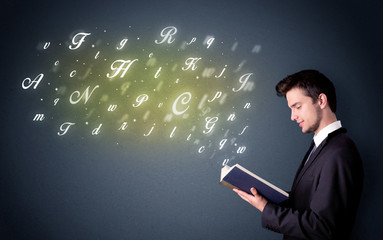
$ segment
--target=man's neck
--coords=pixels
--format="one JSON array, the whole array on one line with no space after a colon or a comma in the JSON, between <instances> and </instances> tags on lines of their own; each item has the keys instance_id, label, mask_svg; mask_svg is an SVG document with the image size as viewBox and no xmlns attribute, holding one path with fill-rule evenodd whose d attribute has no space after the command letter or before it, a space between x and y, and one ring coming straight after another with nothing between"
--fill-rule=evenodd
<instances>
[{"instance_id":1,"label":"man's neck","mask_svg":"<svg viewBox=\"0 0 383 240\"><path fill-rule=\"evenodd\" d=\"M336 117L335 113L332 112L328 114L324 114L324 116L322 116L322 119L320 124L316 131L314 132L316 136L323 128L324 128L333 123L337 121L337 117Z\"/></svg>"}]
</instances>

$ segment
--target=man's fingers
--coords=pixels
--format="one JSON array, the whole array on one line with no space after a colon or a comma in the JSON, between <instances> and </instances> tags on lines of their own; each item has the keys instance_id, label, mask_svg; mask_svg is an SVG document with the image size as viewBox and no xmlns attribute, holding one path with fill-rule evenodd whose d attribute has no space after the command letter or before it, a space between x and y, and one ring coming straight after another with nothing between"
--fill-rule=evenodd
<instances>
[{"instance_id":1,"label":"man's fingers","mask_svg":"<svg viewBox=\"0 0 383 240\"><path fill-rule=\"evenodd\" d=\"M251 193L255 196L259 194L258 193L257 190L253 187L250 189Z\"/></svg>"},{"instance_id":2,"label":"man's fingers","mask_svg":"<svg viewBox=\"0 0 383 240\"><path fill-rule=\"evenodd\" d=\"M250 202L249 200L249 196L252 196L247 193L238 189L233 189L233 191L234 191L244 200L248 202Z\"/></svg>"}]
</instances>

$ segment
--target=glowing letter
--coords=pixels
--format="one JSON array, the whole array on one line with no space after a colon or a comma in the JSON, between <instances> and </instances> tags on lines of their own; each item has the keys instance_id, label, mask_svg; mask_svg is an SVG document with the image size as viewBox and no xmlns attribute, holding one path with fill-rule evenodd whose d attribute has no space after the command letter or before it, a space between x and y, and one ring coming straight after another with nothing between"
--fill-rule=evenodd
<instances>
[{"instance_id":1,"label":"glowing letter","mask_svg":"<svg viewBox=\"0 0 383 240\"><path fill-rule=\"evenodd\" d=\"M133 104L133 107L137 107L141 105L142 103L147 101L149 98L147 94L143 94L139 95L136 99L137 105Z\"/></svg>"},{"instance_id":2,"label":"glowing letter","mask_svg":"<svg viewBox=\"0 0 383 240\"><path fill-rule=\"evenodd\" d=\"M69 49L74 50L80 47L81 45L84 41L85 37L91 34L92 33L77 33L72 39L72 43L74 46L73 48L71 44L69 47ZM77 41L77 37L80 37L79 41L78 39Z\"/></svg>"},{"instance_id":3,"label":"glowing letter","mask_svg":"<svg viewBox=\"0 0 383 240\"><path fill-rule=\"evenodd\" d=\"M101 123L99 126L92 131L92 135L98 135L100 133L100 129L102 125Z\"/></svg>"},{"instance_id":4,"label":"glowing letter","mask_svg":"<svg viewBox=\"0 0 383 240\"><path fill-rule=\"evenodd\" d=\"M107 111L115 111L115 110L117 107L118 106L114 104L109 106Z\"/></svg>"},{"instance_id":5,"label":"glowing letter","mask_svg":"<svg viewBox=\"0 0 383 240\"><path fill-rule=\"evenodd\" d=\"M201 153L205 150L205 146L201 146L198 151L200 153Z\"/></svg>"},{"instance_id":6,"label":"glowing letter","mask_svg":"<svg viewBox=\"0 0 383 240\"><path fill-rule=\"evenodd\" d=\"M172 39L172 36L176 34L177 30L174 26L168 26L163 29L160 34L163 38L161 42L157 40L155 40L156 45L157 44L161 44L165 42L167 39L167 41L170 45L175 39Z\"/></svg>"},{"instance_id":7,"label":"glowing letter","mask_svg":"<svg viewBox=\"0 0 383 240\"><path fill-rule=\"evenodd\" d=\"M119 129L117 130L125 130L128 126L127 127L127 122L123 122L123 123Z\"/></svg>"},{"instance_id":8,"label":"glowing letter","mask_svg":"<svg viewBox=\"0 0 383 240\"><path fill-rule=\"evenodd\" d=\"M108 78L112 78L116 76L120 73L120 71L124 70L125 71L121 74L121 78L124 77L125 73L129 70L130 66L136 61L138 61L138 59L134 59L133 61L131 60L117 60L113 62L111 66L111 70L115 71L113 75L111 76L112 75L108 73L107 76ZM115 63L122 63L118 66L120 67L114 67ZM125 67L124 69L125 64L129 64Z\"/></svg>"},{"instance_id":9,"label":"glowing letter","mask_svg":"<svg viewBox=\"0 0 383 240\"><path fill-rule=\"evenodd\" d=\"M189 45L197 40L196 39L194 36L189 43L186 44Z\"/></svg>"},{"instance_id":10,"label":"glowing letter","mask_svg":"<svg viewBox=\"0 0 383 240\"><path fill-rule=\"evenodd\" d=\"M54 106L56 106L59 100L59 98L56 98L54 101Z\"/></svg>"},{"instance_id":11,"label":"glowing letter","mask_svg":"<svg viewBox=\"0 0 383 240\"><path fill-rule=\"evenodd\" d=\"M221 91L217 91L216 95L214 96L212 100L208 100L208 102L212 102L216 99L220 98L222 94L222 92Z\"/></svg>"},{"instance_id":12,"label":"glowing letter","mask_svg":"<svg viewBox=\"0 0 383 240\"><path fill-rule=\"evenodd\" d=\"M227 139L222 139L219 144L220 146L219 150L220 149L221 150L227 141Z\"/></svg>"},{"instance_id":13,"label":"glowing letter","mask_svg":"<svg viewBox=\"0 0 383 240\"><path fill-rule=\"evenodd\" d=\"M91 92L90 94L89 91L90 86L87 87L87 88L82 95L81 94L79 91L75 91L70 95L70 99L69 99L71 104L76 104L83 98L85 99L84 104L86 104L94 90L100 86L98 85L96 85ZM73 99L73 95L76 94L77 94L79 98L75 102ZM81 95L81 97L79 96Z\"/></svg>"},{"instance_id":14,"label":"glowing letter","mask_svg":"<svg viewBox=\"0 0 383 240\"><path fill-rule=\"evenodd\" d=\"M33 120L34 121L43 121L45 118L44 114L36 114Z\"/></svg>"},{"instance_id":15,"label":"glowing letter","mask_svg":"<svg viewBox=\"0 0 383 240\"><path fill-rule=\"evenodd\" d=\"M193 58L191 57L185 60L185 64L187 65L187 68L183 67L182 68L183 71L185 71L191 68L192 68L193 72L197 67L194 65L202 58Z\"/></svg>"},{"instance_id":16,"label":"glowing letter","mask_svg":"<svg viewBox=\"0 0 383 240\"><path fill-rule=\"evenodd\" d=\"M40 74L36 76L36 77L33 81L29 78L25 78L22 83L22 87L23 89L27 89L33 84L34 84L36 85L32 88L35 89L36 89L42 79L44 75L45 74L41 73Z\"/></svg>"},{"instance_id":17,"label":"glowing letter","mask_svg":"<svg viewBox=\"0 0 383 240\"><path fill-rule=\"evenodd\" d=\"M234 121L236 118L235 113L231 113L233 114L230 114L227 120L228 121Z\"/></svg>"},{"instance_id":18,"label":"glowing letter","mask_svg":"<svg viewBox=\"0 0 383 240\"><path fill-rule=\"evenodd\" d=\"M191 134L189 134L186 140L189 141L190 141Z\"/></svg>"},{"instance_id":19,"label":"glowing letter","mask_svg":"<svg viewBox=\"0 0 383 240\"><path fill-rule=\"evenodd\" d=\"M60 131L62 132L58 132L58 135L61 136L65 135L69 129L72 125L76 125L74 124L76 123L67 122L63 123L60 127Z\"/></svg>"},{"instance_id":20,"label":"glowing letter","mask_svg":"<svg viewBox=\"0 0 383 240\"><path fill-rule=\"evenodd\" d=\"M70 74L70 76L71 78L75 76L76 74L76 70L73 70Z\"/></svg>"},{"instance_id":21,"label":"glowing letter","mask_svg":"<svg viewBox=\"0 0 383 240\"><path fill-rule=\"evenodd\" d=\"M157 78L158 78L159 74L160 76L159 72L161 71L162 67L160 67L157 71L154 77Z\"/></svg>"},{"instance_id":22,"label":"glowing letter","mask_svg":"<svg viewBox=\"0 0 383 240\"><path fill-rule=\"evenodd\" d=\"M174 135L175 129L176 131L177 126L175 126L172 131L170 135L170 137L171 139Z\"/></svg>"},{"instance_id":23,"label":"glowing letter","mask_svg":"<svg viewBox=\"0 0 383 240\"><path fill-rule=\"evenodd\" d=\"M205 40L203 42L204 46L206 44L209 46L207 48L211 47L210 46L213 42L215 38L212 36L208 36L210 35L206 36Z\"/></svg>"},{"instance_id":24,"label":"glowing letter","mask_svg":"<svg viewBox=\"0 0 383 240\"><path fill-rule=\"evenodd\" d=\"M205 128L209 131L204 130L203 132L204 134L208 134L212 131L214 127L216 122L218 121L218 117L208 117L204 120L206 121Z\"/></svg>"},{"instance_id":25,"label":"glowing letter","mask_svg":"<svg viewBox=\"0 0 383 240\"><path fill-rule=\"evenodd\" d=\"M239 81L242 85L236 90L233 88L232 90L235 92L237 92L241 90L246 84L249 78L253 73L247 73L243 75L242 75L239 80Z\"/></svg>"},{"instance_id":26,"label":"glowing letter","mask_svg":"<svg viewBox=\"0 0 383 240\"><path fill-rule=\"evenodd\" d=\"M152 127L148 133L143 135L145 136L145 137L150 135L153 129L154 129L155 123L154 123Z\"/></svg>"},{"instance_id":27,"label":"glowing letter","mask_svg":"<svg viewBox=\"0 0 383 240\"><path fill-rule=\"evenodd\" d=\"M248 127L249 126L245 126L241 133L237 134L239 135L242 135Z\"/></svg>"},{"instance_id":28,"label":"glowing letter","mask_svg":"<svg viewBox=\"0 0 383 240\"><path fill-rule=\"evenodd\" d=\"M226 69L227 65L225 65L225 66L222 70L220 74L218 75L219 76L215 75L216 78L220 78Z\"/></svg>"},{"instance_id":29,"label":"glowing letter","mask_svg":"<svg viewBox=\"0 0 383 240\"><path fill-rule=\"evenodd\" d=\"M222 164L222 166L224 166L228 164L229 160L227 157L226 160L225 158Z\"/></svg>"},{"instance_id":30,"label":"glowing letter","mask_svg":"<svg viewBox=\"0 0 383 240\"><path fill-rule=\"evenodd\" d=\"M121 50L125 45L128 40L126 37L125 39L124 39L120 42L120 46L117 47L117 50Z\"/></svg>"},{"instance_id":31,"label":"glowing letter","mask_svg":"<svg viewBox=\"0 0 383 240\"><path fill-rule=\"evenodd\" d=\"M242 146L237 149L237 153L240 154L244 153L246 149L246 146Z\"/></svg>"},{"instance_id":32,"label":"glowing letter","mask_svg":"<svg viewBox=\"0 0 383 240\"><path fill-rule=\"evenodd\" d=\"M188 110L189 106L188 106L182 111L178 111L177 108L177 104L181 97L182 97L181 102L184 105L188 104L190 101L192 97L191 93L189 92L185 92L178 96L177 98L173 104L172 109L174 114L179 115L183 114L184 113ZM184 97L183 97L184 95L188 95Z\"/></svg>"},{"instance_id":33,"label":"glowing letter","mask_svg":"<svg viewBox=\"0 0 383 240\"><path fill-rule=\"evenodd\" d=\"M43 48L46 49L50 46L50 42L46 42Z\"/></svg>"},{"instance_id":34,"label":"glowing letter","mask_svg":"<svg viewBox=\"0 0 383 240\"><path fill-rule=\"evenodd\" d=\"M212 37L208 39L206 43L207 43L208 46L206 47L209 48L215 39L215 38Z\"/></svg>"}]
</instances>

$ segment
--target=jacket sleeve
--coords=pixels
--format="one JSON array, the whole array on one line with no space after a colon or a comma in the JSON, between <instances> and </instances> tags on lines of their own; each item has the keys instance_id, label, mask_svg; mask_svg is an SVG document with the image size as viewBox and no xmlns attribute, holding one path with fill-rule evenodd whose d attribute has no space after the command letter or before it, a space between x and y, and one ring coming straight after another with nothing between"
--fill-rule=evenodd
<instances>
[{"instance_id":1,"label":"jacket sleeve","mask_svg":"<svg viewBox=\"0 0 383 240\"><path fill-rule=\"evenodd\" d=\"M286 206L269 203L266 206L262 214L262 227L293 237L308 239L330 239L339 238L351 231L361 192L361 187L363 176L359 158L354 156L350 151L344 150L339 150L331 154L331 158L327 159L323 167L320 172L320 180L316 186L312 186L313 192L308 200L303 201L309 201L309 208L305 209L295 209L290 206ZM294 201L300 201L299 198Z\"/></svg>"}]
</instances>

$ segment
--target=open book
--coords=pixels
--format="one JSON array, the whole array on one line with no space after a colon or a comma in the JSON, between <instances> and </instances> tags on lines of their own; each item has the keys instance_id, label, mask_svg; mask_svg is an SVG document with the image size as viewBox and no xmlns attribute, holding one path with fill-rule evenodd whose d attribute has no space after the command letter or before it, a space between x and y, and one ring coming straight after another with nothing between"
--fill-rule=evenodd
<instances>
[{"instance_id":1,"label":"open book","mask_svg":"<svg viewBox=\"0 0 383 240\"><path fill-rule=\"evenodd\" d=\"M250 194L251 194L250 189L253 187L262 195L270 201L278 204L288 199L289 198L289 194L246 169L238 164L231 167L226 165L221 170L221 177L220 184L228 187L232 189L237 188Z\"/></svg>"}]
</instances>

